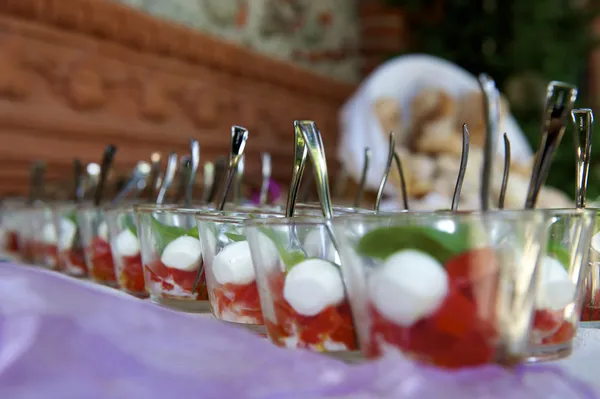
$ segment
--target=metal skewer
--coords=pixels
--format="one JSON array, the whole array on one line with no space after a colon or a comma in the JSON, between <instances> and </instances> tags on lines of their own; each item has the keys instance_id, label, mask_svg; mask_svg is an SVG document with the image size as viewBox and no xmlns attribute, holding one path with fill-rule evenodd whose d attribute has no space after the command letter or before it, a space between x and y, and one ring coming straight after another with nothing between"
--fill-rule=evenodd
<instances>
[{"instance_id":1,"label":"metal skewer","mask_svg":"<svg viewBox=\"0 0 600 399\"><path fill-rule=\"evenodd\" d=\"M462 140L462 147L461 158L457 180L453 196L451 207L452 211L458 211L458 205L466 171L468 159L470 141L469 139L470 135L466 124L463 124L462 133L463 131Z\"/></svg>"}]
</instances>

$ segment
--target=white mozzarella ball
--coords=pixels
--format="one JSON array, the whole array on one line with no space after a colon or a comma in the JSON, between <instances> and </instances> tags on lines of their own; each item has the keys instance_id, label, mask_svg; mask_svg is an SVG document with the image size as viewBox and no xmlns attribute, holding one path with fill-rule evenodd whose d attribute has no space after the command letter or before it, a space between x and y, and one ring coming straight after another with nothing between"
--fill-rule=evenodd
<instances>
[{"instance_id":1,"label":"white mozzarella ball","mask_svg":"<svg viewBox=\"0 0 600 399\"><path fill-rule=\"evenodd\" d=\"M336 250L333 244L329 238L326 232L318 229L315 229L307 234L304 241L304 250L309 258L321 258L326 254L326 260L335 263L339 263ZM322 248L324 243L327 248ZM323 249L325 249L325 254L323 253Z\"/></svg>"},{"instance_id":2,"label":"white mozzarella ball","mask_svg":"<svg viewBox=\"0 0 600 399\"><path fill-rule=\"evenodd\" d=\"M442 264L428 254L414 250L402 250L389 257L382 266L371 273L368 283L369 295L374 306L385 318L402 326L410 326L417 321L434 313L440 306L449 292L449 281L447 273Z\"/></svg>"},{"instance_id":3,"label":"white mozzarella ball","mask_svg":"<svg viewBox=\"0 0 600 399\"><path fill-rule=\"evenodd\" d=\"M167 267L185 271L192 271L196 270L200 267L200 263L202 256L202 251L201 242L196 238L189 236L181 236L169 243L164 250L161 257L161 262Z\"/></svg>"},{"instance_id":4,"label":"white mozzarella ball","mask_svg":"<svg viewBox=\"0 0 600 399\"><path fill-rule=\"evenodd\" d=\"M107 223L103 221L99 224L97 233L98 237L107 242L109 241L109 235Z\"/></svg>"},{"instance_id":5,"label":"white mozzarella ball","mask_svg":"<svg viewBox=\"0 0 600 399\"><path fill-rule=\"evenodd\" d=\"M125 257L129 257L136 256L139 252L140 248L138 239L136 235L132 233L129 229L125 229L120 232L114 240L114 244L116 251L119 256Z\"/></svg>"},{"instance_id":6,"label":"white mozzarella ball","mask_svg":"<svg viewBox=\"0 0 600 399\"><path fill-rule=\"evenodd\" d=\"M77 231L77 227L75 223L71 220L67 218L61 218L60 222L59 241L59 249L64 250L69 249L73 246L73 242Z\"/></svg>"},{"instance_id":7,"label":"white mozzarella ball","mask_svg":"<svg viewBox=\"0 0 600 399\"><path fill-rule=\"evenodd\" d=\"M255 281L256 276L251 256L250 247L248 241L240 241L229 244L220 252L215 256L212 265L212 271L216 281L220 284L227 284L229 283L243 285L248 284Z\"/></svg>"},{"instance_id":8,"label":"white mozzarella ball","mask_svg":"<svg viewBox=\"0 0 600 399\"><path fill-rule=\"evenodd\" d=\"M571 280L567 271L560 261L550 256L544 256L541 262L540 281L537 293L536 302L537 309L548 309L556 311L562 310L566 306L573 302L575 298L576 288L575 284Z\"/></svg>"},{"instance_id":9,"label":"white mozzarella ball","mask_svg":"<svg viewBox=\"0 0 600 399\"><path fill-rule=\"evenodd\" d=\"M329 306L336 306L342 302L344 298L344 287L341 274L338 268L330 262L320 259L308 259L294 266L288 273L285 280L283 294L285 299L296 312L305 316L315 316Z\"/></svg>"},{"instance_id":10,"label":"white mozzarella ball","mask_svg":"<svg viewBox=\"0 0 600 399\"><path fill-rule=\"evenodd\" d=\"M43 226L42 233L42 240L45 244L49 244L52 245L57 243L58 239L56 229L54 223L47 223Z\"/></svg>"}]
</instances>

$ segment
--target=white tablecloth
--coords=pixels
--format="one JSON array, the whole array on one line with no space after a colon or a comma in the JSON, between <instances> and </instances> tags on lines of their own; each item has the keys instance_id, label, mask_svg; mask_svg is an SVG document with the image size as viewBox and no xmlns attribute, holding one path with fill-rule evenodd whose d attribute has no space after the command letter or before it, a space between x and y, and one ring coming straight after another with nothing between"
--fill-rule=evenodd
<instances>
[{"instance_id":1,"label":"white tablecloth","mask_svg":"<svg viewBox=\"0 0 600 399\"><path fill-rule=\"evenodd\" d=\"M575 341L575 346L573 354L568 358L555 362L572 374L584 380L596 388L600 394L600 376L598 370L598 359L600 359L600 329L596 328L580 328Z\"/></svg>"}]
</instances>

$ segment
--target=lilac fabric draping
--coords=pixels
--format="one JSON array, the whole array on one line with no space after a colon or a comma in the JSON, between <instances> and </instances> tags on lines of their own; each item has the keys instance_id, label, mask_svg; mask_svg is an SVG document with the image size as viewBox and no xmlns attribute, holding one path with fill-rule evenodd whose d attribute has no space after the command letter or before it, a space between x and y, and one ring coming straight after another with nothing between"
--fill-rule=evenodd
<instances>
[{"instance_id":1,"label":"lilac fabric draping","mask_svg":"<svg viewBox=\"0 0 600 399\"><path fill-rule=\"evenodd\" d=\"M207 318L175 312L112 290L69 278L50 271L5 262L0 264L0 399L87 399L246 398L268 399L349 398L363 399L380 398L459 398L512 399L559 398L572 399L597 397L590 387L555 366L526 366L513 371L490 367L451 373L425 368L396 355L378 361L352 365L314 353L280 349L248 331Z\"/></svg>"}]
</instances>

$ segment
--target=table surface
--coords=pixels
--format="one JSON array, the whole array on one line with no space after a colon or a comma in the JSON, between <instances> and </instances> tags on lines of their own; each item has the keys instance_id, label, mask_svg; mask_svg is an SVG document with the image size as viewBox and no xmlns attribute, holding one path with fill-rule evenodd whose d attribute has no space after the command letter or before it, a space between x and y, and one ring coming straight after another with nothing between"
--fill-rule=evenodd
<instances>
[{"instance_id":1,"label":"table surface","mask_svg":"<svg viewBox=\"0 0 600 399\"><path fill-rule=\"evenodd\" d=\"M102 302L106 299L106 308L113 307L115 303L120 303L125 307L131 307L136 312L140 311L149 318L143 321L140 316L133 316L141 319L131 321L131 328L135 328L136 322L140 325L151 323L156 323L155 314L147 313L156 307L152 306L141 306L140 300L114 289L98 285L86 280L75 279L57 273L23 265L16 265L0 263L0 297L7 292L6 289L13 289L15 284L23 284L33 291L39 292L45 289L47 281L53 280L57 291L49 291L42 293L46 296L52 296L59 302L65 298L59 298L61 290L71 286L75 291L76 285L82 297L87 296L86 300L90 303ZM574 376L588 383L600 395L600 379L598 375L596 364L600 356L600 328L580 328L575 341L573 354L568 358L552 363ZM11 306L19 307L20 303L8 295L4 299L9 299L8 304L0 302L0 387L2 387L3 360L2 347L2 316L14 314L15 309L11 309ZM170 318L174 320L178 318L184 331L188 326L186 321L190 318L213 319L212 315L206 314L187 315L182 318L182 314L170 311L157 311L161 319L166 320ZM244 358L243 352L254 353L267 350L271 347L263 347L261 342L255 339L249 340L249 345L242 342L233 342L231 345L241 352L239 357ZM294 360L290 360L289 351L274 352L267 354L278 361L294 363ZM246 331L243 332L236 328L228 329L223 332L240 341L244 340ZM295 356L299 358L307 356L308 360L316 363L315 367L320 367L318 363L321 356L297 353ZM93 320L94 328L98 328L108 334L119 334L120 332L111 330L105 325L96 324L98 320ZM205 328L220 332L221 323L209 323L210 325L204 325ZM161 342L164 336L159 334L164 326L156 325L157 330L154 339ZM34 301L25 305L40 306L40 309L55 305L39 304ZM100 313L104 311L101 306L95 311ZM41 396L17 396L19 397L36 398ZM190 336L194 337L197 332L192 331ZM172 347L175 352L182 348ZM92 319L90 318L84 322L89 323ZM254 346L254 348L246 348L245 346ZM17 270L23 271L21 276ZM90 295L83 291L90 291ZM9 282L12 277L14 282ZM314 360L309 360L312 355ZM104 318L102 323L107 322ZM80 289L85 286L85 290ZM58 304L62 306L72 306Z\"/></svg>"}]
</instances>

